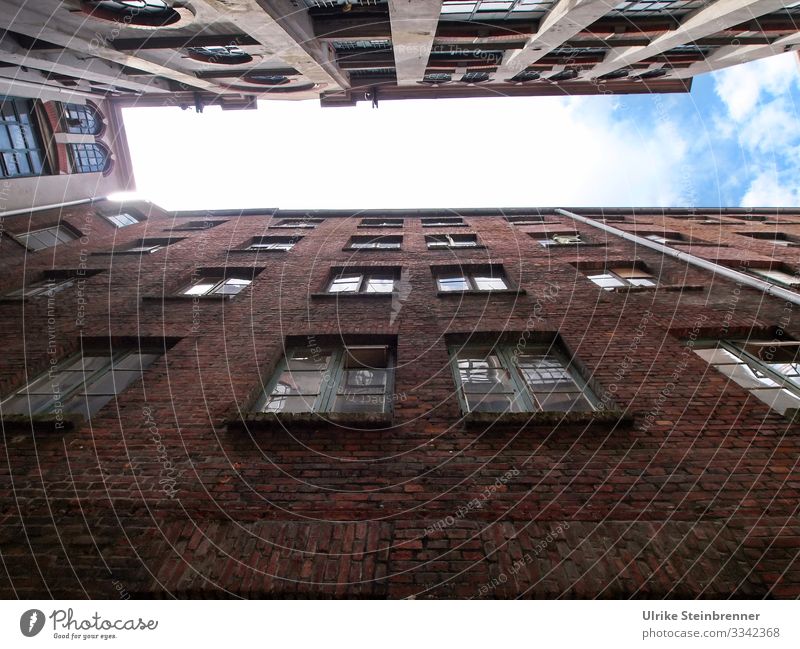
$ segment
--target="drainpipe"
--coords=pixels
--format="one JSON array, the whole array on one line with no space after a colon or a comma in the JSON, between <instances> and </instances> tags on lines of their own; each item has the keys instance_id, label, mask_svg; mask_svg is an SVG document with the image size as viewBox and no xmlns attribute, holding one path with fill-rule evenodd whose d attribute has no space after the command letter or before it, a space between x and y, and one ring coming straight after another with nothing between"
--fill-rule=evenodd
<instances>
[{"instance_id":1,"label":"drainpipe","mask_svg":"<svg viewBox=\"0 0 800 649\"><path fill-rule=\"evenodd\" d=\"M719 264L653 241L629 232L618 229L602 222L573 213L563 209L558 208L554 211L561 215L602 230L616 236L662 253L663 254L683 261L691 265L708 270L715 274L761 291L769 295L800 306L800 294L778 286L770 282L756 278L752 276Z\"/></svg>"},{"instance_id":2,"label":"drainpipe","mask_svg":"<svg viewBox=\"0 0 800 649\"><path fill-rule=\"evenodd\" d=\"M104 198L87 198L66 202L13 210L5 212L0 212L0 218L2 218L41 211L69 207L104 200Z\"/></svg>"}]
</instances>

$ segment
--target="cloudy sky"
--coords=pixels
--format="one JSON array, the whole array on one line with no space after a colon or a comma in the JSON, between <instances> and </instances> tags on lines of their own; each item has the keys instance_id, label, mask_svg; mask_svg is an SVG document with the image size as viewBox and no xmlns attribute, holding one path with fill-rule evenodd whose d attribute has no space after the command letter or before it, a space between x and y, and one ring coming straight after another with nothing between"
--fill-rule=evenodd
<instances>
[{"instance_id":1,"label":"cloudy sky","mask_svg":"<svg viewBox=\"0 0 800 649\"><path fill-rule=\"evenodd\" d=\"M696 78L691 94L607 97L509 98L383 102L377 110L364 101L354 108L320 108L317 102L261 102L257 111L206 110L202 115L174 108L125 109L124 116L133 157L139 195L170 209L271 207L312 208L576 206L799 206L800 200L800 68L796 54L784 54Z\"/></svg>"}]
</instances>

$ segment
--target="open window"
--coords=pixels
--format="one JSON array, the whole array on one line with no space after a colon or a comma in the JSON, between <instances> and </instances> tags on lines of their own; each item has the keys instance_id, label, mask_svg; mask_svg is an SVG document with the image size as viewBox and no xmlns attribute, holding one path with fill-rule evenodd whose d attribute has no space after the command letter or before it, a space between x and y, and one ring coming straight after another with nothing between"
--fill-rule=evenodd
<instances>
[{"instance_id":1,"label":"open window","mask_svg":"<svg viewBox=\"0 0 800 649\"><path fill-rule=\"evenodd\" d=\"M646 268L639 264L616 264L608 267L602 272L592 273L587 276L591 281L605 290L610 291L620 288L643 287L654 287L658 284L653 276Z\"/></svg>"}]
</instances>

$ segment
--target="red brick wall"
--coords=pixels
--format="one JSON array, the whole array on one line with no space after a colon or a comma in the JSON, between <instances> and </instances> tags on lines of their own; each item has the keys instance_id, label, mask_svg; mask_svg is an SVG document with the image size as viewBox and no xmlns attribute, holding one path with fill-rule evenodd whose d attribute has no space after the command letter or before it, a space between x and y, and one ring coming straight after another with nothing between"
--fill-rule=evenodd
<instances>
[{"instance_id":1,"label":"red brick wall","mask_svg":"<svg viewBox=\"0 0 800 649\"><path fill-rule=\"evenodd\" d=\"M366 233L355 218L329 218L287 253L227 253L255 235L292 233L267 229L269 216L219 217L227 223L202 232L180 232L185 239L150 256L92 255L147 237L164 237L173 217L154 209L145 223L117 230L86 206L63 212L62 218L84 234L84 240L26 256L3 256L2 293L50 268L103 268L82 287L85 312L80 319L75 288L58 294L50 315L46 299L0 304L0 387L3 395L48 365L48 317L53 317L59 354L78 348L78 336L176 338L180 341L146 371L144 382L133 385L76 432L5 431L0 479L0 541L9 575L0 577L0 595L117 597L116 582L134 596L295 596L444 597L793 596L800 594L798 499L798 429L693 355L661 408L654 410L683 352L678 332L688 333L701 321L704 335L766 331L779 324L797 338L796 315L783 302L578 223L585 238L605 246L543 249L527 234L543 227L510 226L498 217L465 217L470 226L452 232L476 232L486 250L426 251L423 234L448 231L406 220L402 251L343 252L350 236ZM476 332L526 332L558 333L594 380L634 417L617 425L599 422L473 427L462 422L443 336ZM285 337L301 335L384 334L398 336L393 425L380 431L318 425L290 429L226 426L248 408L280 358ZM710 258L796 261L796 251L735 234L771 227L800 235L800 214L796 225L762 226L730 218L716 226L648 214L637 227L649 232L666 229L722 246L691 246L692 253ZM350 262L403 267L412 289L391 324L389 301L314 298L335 266ZM437 297L430 266L458 261L501 264L524 295ZM191 301L151 299L188 282L193 268L227 266L264 268L249 289L229 302L203 301L197 314ZM574 264L637 260L647 264L664 286L690 285L696 289L606 293L590 282ZM27 229L27 219L5 220L8 232ZM32 222L48 225L58 215L38 213ZM573 221L555 216L556 229L572 229Z\"/></svg>"}]
</instances>

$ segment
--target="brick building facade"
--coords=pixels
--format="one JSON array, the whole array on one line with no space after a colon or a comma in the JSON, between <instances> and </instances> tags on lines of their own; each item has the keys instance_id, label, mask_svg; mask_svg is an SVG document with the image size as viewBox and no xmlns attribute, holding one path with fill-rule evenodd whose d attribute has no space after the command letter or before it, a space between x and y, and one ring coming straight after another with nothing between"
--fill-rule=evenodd
<instances>
[{"instance_id":1,"label":"brick building facade","mask_svg":"<svg viewBox=\"0 0 800 649\"><path fill-rule=\"evenodd\" d=\"M99 202L7 218L3 221L0 385L4 460L0 469L0 593L5 597L735 597L794 597L800 594L796 405L792 340L800 338L794 303L595 227L604 224L793 290L800 211L574 209L587 223L551 209L325 212L266 210L167 213L152 205ZM60 223L71 230L72 241L31 253L15 236ZM55 397L32 383L57 371L61 384ZM84 367L76 384L67 366L83 349ZM27 385L34 414L20 413ZM108 388L111 349L116 387Z\"/></svg>"}]
</instances>

